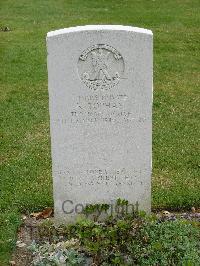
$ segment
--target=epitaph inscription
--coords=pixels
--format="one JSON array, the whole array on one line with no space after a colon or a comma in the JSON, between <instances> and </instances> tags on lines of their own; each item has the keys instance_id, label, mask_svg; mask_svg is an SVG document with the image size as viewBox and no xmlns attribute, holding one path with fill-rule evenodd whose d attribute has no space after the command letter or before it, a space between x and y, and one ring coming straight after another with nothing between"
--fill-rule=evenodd
<instances>
[{"instance_id":1,"label":"epitaph inscription","mask_svg":"<svg viewBox=\"0 0 200 266\"><path fill-rule=\"evenodd\" d=\"M97 44L92 46L87 49L80 55L78 63L79 74L81 79L86 86L95 91L100 90L109 90L117 85L123 76L124 70L124 61L121 54L114 48L108 45L102 44Z\"/></svg>"},{"instance_id":2,"label":"epitaph inscription","mask_svg":"<svg viewBox=\"0 0 200 266\"><path fill-rule=\"evenodd\" d=\"M74 187L85 187L89 185L90 186L103 185L101 184L108 185L113 185L115 186L127 184L125 185L143 185L143 183L139 178L137 179L134 177L141 176L145 173L145 170L135 171L128 172L125 168L121 169L112 170L106 169L87 169L83 171L81 171L78 169L64 169L56 171L57 175L61 178L65 178L67 177L69 181L68 185ZM76 177L78 176L79 178Z\"/></svg>"}]
</instances>

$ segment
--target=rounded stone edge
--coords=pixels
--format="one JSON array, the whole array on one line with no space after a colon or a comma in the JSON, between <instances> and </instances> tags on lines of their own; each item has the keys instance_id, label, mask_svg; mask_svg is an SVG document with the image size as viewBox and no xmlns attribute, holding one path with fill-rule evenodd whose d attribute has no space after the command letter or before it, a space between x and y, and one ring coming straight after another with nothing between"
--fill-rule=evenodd
<instances>
[{"instance_id":1,"label":"rounded stone edge","mask_svg":"<svg viewBox=\"0 0 200 266\"><path fill-rule=\"evenodd\" d=\"M48 32L47 34L47 38L56 37L56 36L70 33L88 31L104 31L108 30L121 31L133 32L137 33L141 33L149 35L153 35L152 31L147 29L137 27L118 25L87 25L83 26L79 26L66 28Z\"/></svg>"}]
</instances>

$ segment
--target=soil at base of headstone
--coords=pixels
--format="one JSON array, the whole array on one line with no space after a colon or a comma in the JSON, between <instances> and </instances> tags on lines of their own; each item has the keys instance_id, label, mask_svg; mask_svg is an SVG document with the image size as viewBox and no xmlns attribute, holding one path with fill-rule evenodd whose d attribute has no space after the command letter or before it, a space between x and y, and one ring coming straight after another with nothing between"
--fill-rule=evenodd
<instances>
[{"instance_id":1,"label":"soil at base of headstone","mask_svg":"<svg viewBox=\"0 0 200 266\"><path fill-rule=\"evenodd\" d=\"M22 224L18 231L18 235L17 240L16 247L13 254L11 261L12 262L14 266L30 266L33 259L33 256L31 251L29 251L27 247L31 245L32 241L38 239L38 226L41 221L42 220L37 220L32 217L26 217L26 218Z\"/></svg>"},{"instance_id":2,"label":"soil at base of headstone","mask_svg":"<svg viewBox=\"0 0 200 266\"><path fill-rule=\"evenodd\" d=\"M28 248L26 248L30 246L33 240L37 242L41 240L39 233L38 227L44 220L45 219L40 219L36 220L35 218L26 216L22 216L24 217L23 222L21 226L18 231L18 234L16 247L12 256L11 263L10 265L17 266L28 266L32 265L33 255L31 251L30 252ZM168 211L164 211L161 213L156 213L159 219L163 221L167 220L174 221L178 218L176 217L182 218L187 220L196 221L200 222L200 211L196 212L192 213L193 212L175 213L169 213ZM51 219L53 218L49 218L47 219Z\"/></svg>"}]
</instances>

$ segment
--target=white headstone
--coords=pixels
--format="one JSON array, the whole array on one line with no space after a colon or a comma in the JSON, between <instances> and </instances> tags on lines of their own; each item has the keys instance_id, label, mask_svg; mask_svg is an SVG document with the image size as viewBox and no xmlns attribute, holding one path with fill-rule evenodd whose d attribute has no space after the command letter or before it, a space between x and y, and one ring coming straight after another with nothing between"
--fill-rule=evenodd
<instances>
[{"instance_id":1,"label":"white headstone","mask_svg":"<svg viewBox=\"0 0 200 266\"><path fill-rule=\"evenodd\" d=\"M153 49L152 32L148 30L126 26L108 25L91 25L63 29L47 33L48 61L48 79L50 110L51 140L54 190L55 217L60 220L73 221L78 213L87 204L103 203L112 204L119 198L128 200L132 204L138 204L140 209L149 212L151 207L151 173L152 151L152 61Z\"/></svg>"}]
</instances>

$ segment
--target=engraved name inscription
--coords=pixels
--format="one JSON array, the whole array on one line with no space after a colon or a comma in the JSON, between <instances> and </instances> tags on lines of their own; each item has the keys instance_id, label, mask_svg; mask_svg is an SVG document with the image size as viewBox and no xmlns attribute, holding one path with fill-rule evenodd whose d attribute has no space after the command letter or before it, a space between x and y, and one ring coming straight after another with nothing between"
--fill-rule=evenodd
<instances>
[{"instance_id":1,"label":"engraved name inscription","mask_svg":"<svg viewBox=\"0 0 200 266\"><path fill-rule=\"evenodd\" d=\"M149 118L141 115L140 117L135 117L128 106L127 102L128 102L129 98L126 94L108 93L94 93L87 95L79 95L75 100L74 106L70 112L70 114L66 114L66 116L60 117L54 120L55 123L66 124L72 123L73 124L94 123L103 122L114 123L143 122ZM132 107L134 103L133 101L132 105Z\"/></svg>"},{"instance_id":2,"label":"engraved name inscription","mask_svg":"<svg viewBox=\"0 0 200 266\"><path fill-rule=\"evenodd\" d=\"M93 123L98 122L113 122L128 121L129 118L131 114L125 107L125 102L127 101L128 97L127 95L123 94L92 94L94 95L80 96L79 96L77 100L77 104L73 111L71 111L71 123L80 123L89 122Z\"/></svg>"}]
</instances>

